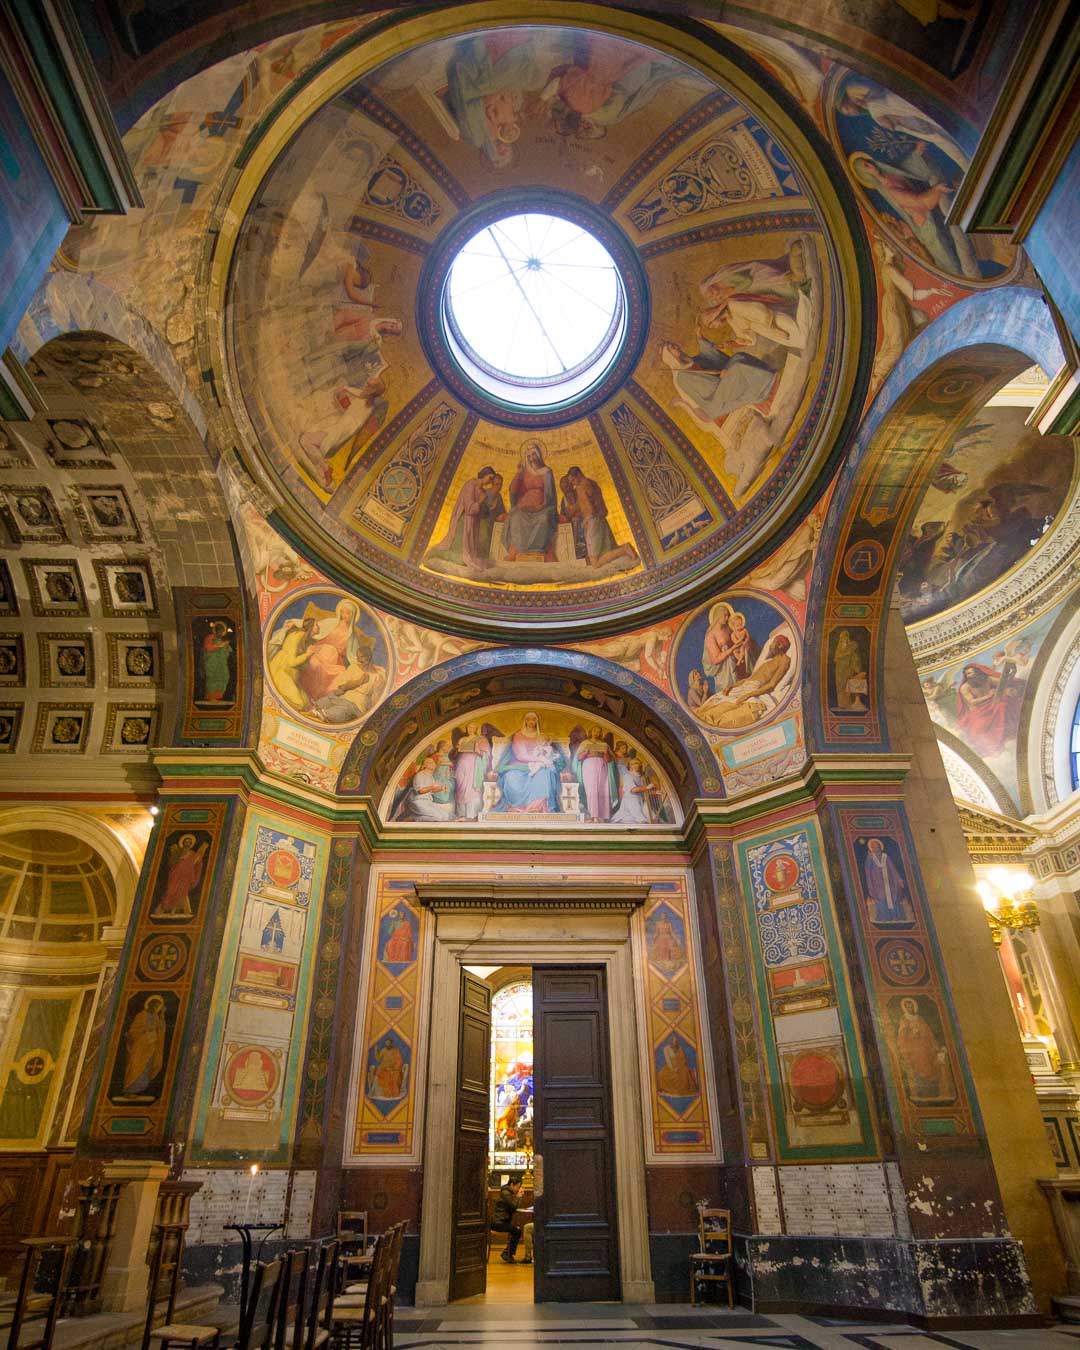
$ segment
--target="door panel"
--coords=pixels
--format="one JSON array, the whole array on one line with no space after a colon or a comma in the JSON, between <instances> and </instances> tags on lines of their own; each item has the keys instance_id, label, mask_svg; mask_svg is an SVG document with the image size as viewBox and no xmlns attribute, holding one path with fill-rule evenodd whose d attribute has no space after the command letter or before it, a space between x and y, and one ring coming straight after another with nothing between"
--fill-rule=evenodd
<instances>
[{"instance_id":1,"label":"door panel","mask_svg":"<svg viewBox=\"0 0 1080 1350\"><path fill-rule=\"evenodd\" d=\"M537 1171L542 1180L536 1203L535 1252L535 1296L537 1301L606 1301L620 1298L606 990L603 968L534 968L534 1032L535 1036L534 1145L543 1162Z\"/></svg>"},{"instance_id":2,"label":"door panel","mask_svg":"<svg viewBox=\"0 0 1080 1350\"><path fill-rule=\"evenodd\" d=\"M486 1222L489 1090L491 1041L490 986L463 970L460 1006L455 1147L449 1295L451 1300L482 1293L486 1287Z\"/></svg>"}]
</instances>

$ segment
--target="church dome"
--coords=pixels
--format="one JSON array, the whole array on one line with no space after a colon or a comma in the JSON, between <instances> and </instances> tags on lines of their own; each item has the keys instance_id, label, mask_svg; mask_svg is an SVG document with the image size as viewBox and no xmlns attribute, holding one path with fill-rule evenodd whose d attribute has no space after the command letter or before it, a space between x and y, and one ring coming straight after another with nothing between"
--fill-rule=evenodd
<instances>
[{"instance_id":1,"label":"church dome","mask_svg":"<svg viewBox=\"0 0 1080 1350\"><path fill-rule=\"evenodd\" d=\"M243 449L287 530L326 573L393 610L481 637L571 637L619 630L683 608L767 553L814 501L862 403L863 278L858 220L820 139L781 91L722 40L612 13L608 30L541 24L455 29L461 18L426 19L422 42L369 40L322 72L267 131L238 178L213 266L223 294L218 356Z\"/></svg>"}]
</instances>

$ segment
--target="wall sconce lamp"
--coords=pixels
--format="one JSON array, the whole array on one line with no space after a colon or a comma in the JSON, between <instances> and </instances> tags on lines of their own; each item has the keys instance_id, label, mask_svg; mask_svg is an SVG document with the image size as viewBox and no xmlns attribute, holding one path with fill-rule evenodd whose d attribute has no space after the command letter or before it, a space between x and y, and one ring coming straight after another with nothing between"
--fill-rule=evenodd
<instances>
[{"instance_id":1,"label":"wall sconce lamp","mask_svg":"<svg viewBox=\"0 0 1080 1350\"><path fill-rule=\"evenodd\" d=\"M1035 882L1027 871L1016 869L995 868L977 881L977 888L983 903L993 942L996 947L1000 946L1005 932L1037 928L1040 923L1039 909L1029 893Z\"/></svg>"}]
</instances>

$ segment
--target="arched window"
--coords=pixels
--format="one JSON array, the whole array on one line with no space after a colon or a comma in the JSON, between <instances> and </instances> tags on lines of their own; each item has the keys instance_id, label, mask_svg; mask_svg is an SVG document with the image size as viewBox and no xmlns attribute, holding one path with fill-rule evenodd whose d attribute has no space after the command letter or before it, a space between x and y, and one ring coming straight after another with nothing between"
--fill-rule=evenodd
<instances>
[{"instance_id":1,"label":"arched window","mask_svg":"<svg viewBox=\"0 0 1080 1350\"><path fill-rule=\"evenodd\" d=\"M1080 788L1080 700L1079 698L1073 716L1069 749L1072 789Z\"/></svg>"}]
</instances>

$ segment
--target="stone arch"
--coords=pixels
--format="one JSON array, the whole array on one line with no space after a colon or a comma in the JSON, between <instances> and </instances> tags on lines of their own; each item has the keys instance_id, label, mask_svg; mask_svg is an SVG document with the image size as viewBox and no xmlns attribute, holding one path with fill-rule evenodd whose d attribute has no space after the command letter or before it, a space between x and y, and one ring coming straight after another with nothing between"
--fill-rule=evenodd
<instances>
[{"instance_id":1,"label":"stone arch","mask_svg":"<svg viewBox=\"0 0 1080 1350\"><path fill-rule=\"evenodd\" d=\"M1039 813L1050 810L1073 793L1070 747L1073 720L1080 698L1080 611L1066 606L1041 648L1028 682L1035 691L1034 697L1024 711L1017 739L1022 810Z\"/></svg>"},{"instance_id":2,"label":"stone arch","mask_svg":"<svg viewBox=\"0 0 1080 1350\"><path fill-rule=\"evenodd\" d=\"M823 751L841 748L888 749L883 695L885 623L896 574L900 545L930 471L957 431L1002 384L1034 361L1050 376L1063 364L1064 357L1049 309L1039 292L1011 285L970 295L935 320L910 344L870 407L840 474L821 535L833 545L820 550L815 561L807 619L807 645L818 657L806 665L804 689L809 749ZM844 628L861 645L869 676L869 707L864 711L839 713L829 705L831 649Z\"/></svg>"},{"instance_id":3,"label":"stone arch","mask_svg":"<svg viewBox=\"0 0 1080 1350\"><path fill-rule=\"evenodd\" d=\"M150 746L173 741L178 711L188 708L203 598L218 595L245 641L234 649L238 690L252 690L257 643L246 634L253 605L240 562L229 499L205 442L205 421L168 349L110 290L67 273L64 286L49 287L22 331L44 407L31 421L5 426L7 528L18 551L8 564L25 655L21 684L30 696L27 721L38 707L32 750L56 748L38 743L48 732L33 694L64 689L79 703L85 729L76 748L82 756L99 747L107 756L143 754ZM43 563L67 569L82 605L51 605L36 575ZM53 668L53 648L60 640L78 639L84 649L84 678L65 682ZM11 497L20 492L38 496L47 508L50 530L28 529L13 515ZM243 742L254 701L249 695L228 726L228 743ZM146 645L138 667L121 668L136 641ZM197 726L185 715L180 739L200 739ZM114 588L127 576L136 589L126 602ZM14 731L17 749L30 748L28 728ZM151 789L154 773L146 762L138 767ZM78 327L84 321L101 320L100 328ZM80 632L92 619L94 632Z\"/></svg>"},{"instance_id":4,"label":"stone arch","mask_svg":"<svg viewBox=\"0 0 1080 1350\"><path fill-rule=\"evenodd\" d=\"M545 648L510 648L466 653L413 678L370 716L347 753L338 781L338 791L344 798L362 796L378 803L396 769L421 742L451 717L464 716L497 702L533 698L594 711L608 721L622 726L656 757L686 813L697 796L723 796L723 788L708 746L693 722L669 697L639 676L604 659L574 651Z\"/></svg>"}]
</instances>

